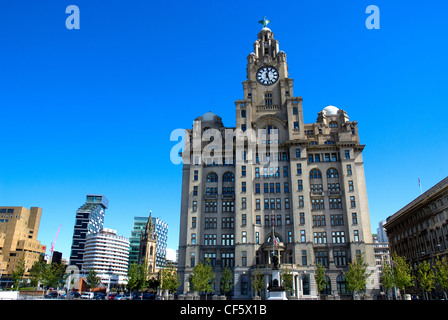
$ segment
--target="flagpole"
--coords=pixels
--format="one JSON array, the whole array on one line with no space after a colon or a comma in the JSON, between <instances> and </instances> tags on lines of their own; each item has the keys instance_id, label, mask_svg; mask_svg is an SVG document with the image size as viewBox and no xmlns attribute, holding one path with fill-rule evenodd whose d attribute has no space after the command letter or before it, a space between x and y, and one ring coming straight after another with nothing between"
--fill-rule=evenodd
<instances>
[{"instance_id":1,"label":"flagpole","mask_svg":"<svg viewBox=\"0 0 448 320\"><path fill-rule=\"evenodd\" d=\"M422 190L421 182L420 177L418 177L418 181L421 193L422 194L423 193Z\"/></svg>"}]
</instances>

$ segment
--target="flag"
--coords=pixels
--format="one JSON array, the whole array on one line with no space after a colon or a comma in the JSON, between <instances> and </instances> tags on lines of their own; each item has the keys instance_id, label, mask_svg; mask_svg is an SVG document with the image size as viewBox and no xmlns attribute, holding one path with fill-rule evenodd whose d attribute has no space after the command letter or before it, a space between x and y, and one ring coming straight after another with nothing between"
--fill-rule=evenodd
<instances>
[{"instance_id":1,"label":"flag","mask_svg":"<svg viewBox=\"0 0 448 320\"><path fill-rule=\"evenodd\" d=\"M274 238L274 245L277 246L279 246L277 245L279 244L277 239L275 236Z\"/></svg>"}]
</instances>

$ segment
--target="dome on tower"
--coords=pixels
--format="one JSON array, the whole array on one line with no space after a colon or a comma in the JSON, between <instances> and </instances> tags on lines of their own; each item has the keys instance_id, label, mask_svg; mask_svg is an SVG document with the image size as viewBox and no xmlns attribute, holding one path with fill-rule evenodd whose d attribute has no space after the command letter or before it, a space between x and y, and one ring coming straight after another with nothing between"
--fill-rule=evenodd
<instances>
[{"instance_id":1,"label":"dome on tower","mask_svg":"<svg viewBox=\"0 0 448 320\"><path fill-rule=\"evenodd\" d=\"M326 115L336 115L339 109L337 107L330 105L326 107L322 110L324 111Z\"/></svg>"},{"instance_id":2,"label":"dome on tower","mask_svg":"<svg viewBox=\"0 0 448 320\"><path fill-rule=\"evenodd\" d=\"M210 111L206 113L202 116L202 121L214 121L215 117L216 115L217 117L217 115Z\"/></svg>"}]
</instances>

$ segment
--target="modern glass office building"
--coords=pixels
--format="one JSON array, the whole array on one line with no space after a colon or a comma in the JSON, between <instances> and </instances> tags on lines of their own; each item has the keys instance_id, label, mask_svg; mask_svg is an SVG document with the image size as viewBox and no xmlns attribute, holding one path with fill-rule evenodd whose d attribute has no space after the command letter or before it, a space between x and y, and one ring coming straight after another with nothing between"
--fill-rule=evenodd
<instances>
[{"instance_id":1,"label":"modern glass office building","mask_svg":"<svg viewBox=\"0 0 448 320\"><path fill-rule=\"evenodd\" d=\"M109 200L102 195L86 195L86 202L77 210L71 249L70 262L69 264L77 266L81 271L85 249L86 236L90 234L100 232L103 227L105 211L108 207Z\"/></svg>"},{"instance_id":2,"label":"modern glass office building","mask_svg":"<svg viewBox=\"0 0 448 320\"><path fill-rule=\"evenodd\" d=\"M152 221L155 226L155 231L157 235L156 258L156 266L160 268L165 264L167 242L168 228L168 224L163 221L157 217L151 217ZM134 226L129 239L130 243L129 266L133 263L138 263L141 234L145 229L146 225L148 221L149 217L134 217Z\"/></svg>"}]
</instances>

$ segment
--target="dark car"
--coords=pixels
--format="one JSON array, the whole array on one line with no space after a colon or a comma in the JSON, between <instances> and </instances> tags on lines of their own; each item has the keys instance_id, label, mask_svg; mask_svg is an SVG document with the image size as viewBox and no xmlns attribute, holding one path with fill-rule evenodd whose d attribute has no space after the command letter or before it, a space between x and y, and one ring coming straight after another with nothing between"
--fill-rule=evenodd
<instances>
[{"instance_id":1,"label":"dark car","mask_svg":"<svg viewBox=\"0 0 448 320\"><path fill-rule=\"evenodd\" d=\"M154 293L141 293L137 294L134 298L134 300L155 300L155 296L156 297Z\"/></svg>"},{"instance_id":2,"label":"dark car","mask_svg":"<svg viewBox=\"0 0 448 320\"><path fill-rule=\"evenodd\" d=\"M82 296L81 295L79 292L73 291L74 292L69 292L66 296L67 299L78 299Z\"/></svg>"},{"instance_id":3,"label":"dark car","mask_svg":"<svg viewBox=\"0 0 448 320\"><path fill-rule=\"evenodd\" d=\"M47 294L43 297L46 299L54 299L58 298L58 293L56 292L51 292Z\"/></svg>"},{"instance_id":4,"label":"dark car","mask_svg":"<svg viewBox=\"0 0 448 320\"><path fill-rule=\"evenodd\" d=\"M99 292L95 292L94 295L93 299L98 300L104 300L106 295L105 293Z\"/></svg>"}]
</instances>

